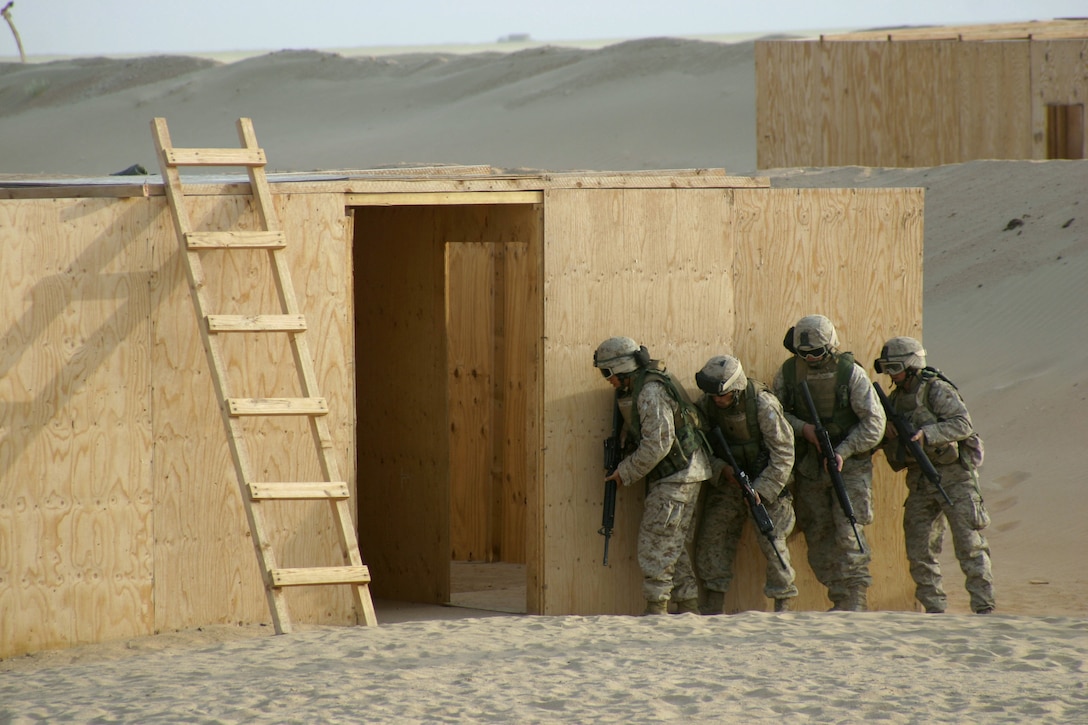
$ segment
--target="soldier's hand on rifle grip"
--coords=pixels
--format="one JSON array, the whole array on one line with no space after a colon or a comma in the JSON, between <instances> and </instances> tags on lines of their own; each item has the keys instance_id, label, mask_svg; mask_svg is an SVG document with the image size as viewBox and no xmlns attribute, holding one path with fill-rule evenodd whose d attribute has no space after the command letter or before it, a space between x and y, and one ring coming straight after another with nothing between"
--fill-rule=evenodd
<instances>
[{"instance_id":1,"label":"soldier's hand on rifle grip","mask_svg":"<svg viewBox=\"0 0 1088 725\"><path fill-rule=\"evenodd\" d=\"M835 463L837 470L841 472L843 468L844 461L841 455L836 452L835 455ZM827 464L827 461L825 461L825 469Z\"/></svg>"},{"instance_id":2,"label":"soldier's hand on rifle grip","mask_svg":"<svg viewBox=\"0 0 1088 725\"><path fill-rule=\"evenodd\" d=\"M615 481L618 485L622 485L622 480L618 471L618 470L605 477L604 481Z\"/></svg>"},{"instance_id":3,"label":"soldier's hand on rifle grip","mask_svg":"<svg viewBox=\"0 0 1088 725\"><path fill-rule=\"evenodd\" d=\"M819 445L819 441L816 435L816 426L810 423L805 423L802 428L802 435L810 444Z\"/></svg>"}]
</instances>

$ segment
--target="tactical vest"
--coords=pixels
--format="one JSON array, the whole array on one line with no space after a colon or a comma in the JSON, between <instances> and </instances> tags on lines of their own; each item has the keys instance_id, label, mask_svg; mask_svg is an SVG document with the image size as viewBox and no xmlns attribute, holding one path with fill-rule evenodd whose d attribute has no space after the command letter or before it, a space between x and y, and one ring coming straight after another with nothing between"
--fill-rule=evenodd
<instances>
[{"instance_id":1,"label":"tactical vest","mask_svg":"<svg viewBox=\"0 0 1088 725\"><path fill-rule=\"evenodd\" d=\"M938 377L958 392L958 388L939 370L928 366L918 372L919 385L912 395L897 387L889 397L895 411L904 415L916 429L939 422L928 401L932 383ZM928 443L924 446L924 451L934 464L947 464L959 461L964 468L972 469L982 464L983 452L983 444L977 433L972 432L971 436L964 440L935 446Z\"/></svg>"},{"instance_id":2,"label":"tactical vest","mask_svg":"<svg viewBox=\"0 0 1088 725\"><path fill-rule=\"evenodd\" d=\"M798 365L797 357L791 357L783 363L782 372L785 389L784 409L806 422L815 423L805 402L800 387L801 380L806 380L817 411L829 434L833 445L838 445L859 421L850 404L850 389L849 384L855 361L852 352L835 353L836 369L834 377L809 378L810 371L807 365Z\"/></svg>"},{"instance_id":3,"label":"tactical vest","mask_svg":"<svg viewBox=\"0 0 1088 725\"><path fill-rule=\"evenodd\" d=\"M632 404L624 409L627 426L630 432L628 440L638 441L641 437L641 422L639 416L637 402L640 394L646 383L651 381L660 382L677 405L677 410L674 414L674 426L676 439L666 456L646 475L647 482L656 481L688 468L695 451L701 447L708 451L709 447L700 429L699 412L683 390L679 388L667 373L643 369L635 374L631 394Z\"/></svg>"},{"instance_id":4,"label":"tactical vest","mask_svg":"<svg viewBox=\"0 0 1088 725\"><path fill-rule=\"evenodd\" d=\"M767 390L766 386L760 382L749 379L742 403L725 409L718 408L710 397L706 398L706 417L709 426L720 428L728 446L738 465L753 479L766 467L769 461L769 456L763 448L762 434L758 422L757 397L760 392Z\"/></svg>"}]
</instances>

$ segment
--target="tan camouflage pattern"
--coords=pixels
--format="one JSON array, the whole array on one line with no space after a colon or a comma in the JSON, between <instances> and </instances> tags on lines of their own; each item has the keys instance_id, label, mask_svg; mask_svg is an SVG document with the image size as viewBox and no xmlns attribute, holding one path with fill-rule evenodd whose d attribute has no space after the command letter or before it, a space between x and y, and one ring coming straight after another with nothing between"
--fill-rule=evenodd
<instances>
[{"instance_id":1,"label":"tan camouflage pattern","mask_svg":"<svg viewBox=\"0 0 1088 725\"><path fill-rule=\"evenodd\" d=\"M860 550L853 528L841 509L828 474L823 466L818 447L805 440L802 435L804 421L786 410L785 415L794 431L797 451L794 472L794 505L798 527L804 533L808 550L808 561L816 577L828 589L828 597L837 606L862 593L872 584L868 566L872 556L862 527L873 522L871 452L882 440L886 418L866 371L855 362L848 384L850 406L859 420L834 449L843 459L842 477L858 524L858 533L865 553ZM821 367L808 370L808 380L835 376L837 363L832 355ZM785 382L780 368L771 387L780 400L785 394Z\"/></svg>"},{"instance_id":2,"label":"tan camouflage pattern","mask_svg":"<svg viewBox=\"0 0 1088 725\"><path fill-rule=\"evenodd\" d=\"M654 482L651 486L646 498L638 538L638 562L643 575L643 594L647 601L680 601L698 598L698 588L688 549L694 533L693 522L701 484L697 482L683 483Z\"/></svg>"},{"instance_id":3,"label":"tan camouflage pattern","mask_svg":"<svg viewBox=\"0 0 1088 725\"><path fill-rule=\"evenodd\" d=\"M698 588L688 550L694 532L692 527L700 486L711 474L709 458L701 448L694 453L688 468L656 481L647 493L638 539L638 558L643 577L643 592L647 601L682 600L698 598ZM676 440L674 419L680 408L660 382L650 381L643 388L636 403L641 427L641 436L636 449L619 464L618 470L623 485L628 486L644 477L664 458Z\"/></svg>"},{"instance_id":4,"label":"tan camouflage pattern","mask_svg":"<svg viewBox=\"0 0 1088 725\"><path fill-rule=\"evenodd\" d=\"M727 592L734 577L733 565L745 523L750 517L750 511L738 485L718 483L707 486L696 543L696 571L705 588L712 591ZM798 593L786 538L793 532L795 517L791 498L788 493L769 504L765 504L775 528L775 546L788 567L783 570L768 540L756 531L756 541L766 561L766 571L764 593L770 599L794 598Z\"/></svg>"},{"instance_id":5,"label":"tan camouflage pattern","mask_svg":"<svg viewBox=\"0 0 1088 725\"><path fill-rule=\"evenodd\" d=\"M895 410L906 415L913 426L923 431L925 438L923 449L941 476L941 485L953 503L950 507L932 482L927 479L913 459L903 457L902 450L894 438L882 444L889 461L906 465L908 494L904 508L903 523L907 555L918 601L929 611L944 611L947 603L939 560L943 545L946 521L951 532L955 554L963 573L972 611L995 608L991 558L988 544L981 532L990 522L980 491L977 471L965 468L959 461L956 444L976 434L971 419L959 392L943 380L933 379L920 386L917 379L909 379L910 391L894 388L889 397Z\"/></svg>"},{"instance_id":6,"label":"tan camouflage pattern","mask_svg":"<svg viewBox=\"0 0 1088 725\"><path fill-rule=\"evenodd\" d=\"M794 460L793 432L786 420L779 400L768 391L759 391L756 400L756 411L763 444L769 455L769 462L752 483L773 522L775 530L775 546L788 566L783 570L770 542L756 531L757 543L766 560L765 595L772 599L793 598L798 594L786 539L792 533L795 523L792 499L786 487L789 482ZM696 572L707 590L727 592L733 578L733 565L745 522L750 518L750 510L737 483L730 481L721 473L727 464L714 456L712 463L715 475L706 490L698 531L696 550ZM704 394L696 404L705 412L715 403Z\"/></svg>"},{"instance_id":7,"label":"tan camouflage pattern","mask_svg":"<svg viewBox=\"0 0 1088 725\"><path fill-rule=\"evenodd\" d=\"M643 388L637 402L637 407L641 429L641 437L635 450L621 461L617 469L623 485L628 486L646 476L667 454L676 440L675 419L680 407L669 395L664 385L655 381L649 381ZM699 448L693 455L691 464L688 468L661 479L660 482L694 482L707 480L711 474L708 455ZM624 414L625 420L629 420L628 414L621 403L621 410Z\"/></svg>"}]
</instances>

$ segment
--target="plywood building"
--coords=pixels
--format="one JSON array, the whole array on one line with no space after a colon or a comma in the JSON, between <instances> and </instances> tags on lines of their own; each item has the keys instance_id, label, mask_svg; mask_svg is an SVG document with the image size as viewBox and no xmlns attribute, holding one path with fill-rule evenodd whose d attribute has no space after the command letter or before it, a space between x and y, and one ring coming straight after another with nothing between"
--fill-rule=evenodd
<instances>
[{"instance_id":1,"label":"plywood building","mask_svg":"<svg viewBox=\"0 0 1088 725\"><path fill-rule=\"evenodd\" d=\"M1084 112L1088 91L1088 19L979 26L914 28L823 36L820 40L777 40L756 42L757 104L757 163L759 168L844 166L923 167L985 159L1085 159L1088 117Z\"/></svg>"},{"instance_id":2,"label":"plywood building","mask_svg":"<svg viewBox=\"0 0 1088 725\"><path fill-rule=\"evenodd\" d=\"M448 603L452 560L523 564L527 614L637 613L643 606L635 552L642 493L637 486L621 491L609 568L601 565L602 442L610 424L610 390L590 364L600 340L621 333L641 341L693 390L693 374L710 355L732 350L753 376L768 381L785 356L782 335L800 316L820 311L835 320L845 347L869 362L889 334L921 335L923 198L921 189L771 189L766 179L731 177L720 171L501 175L487 167L273 178L272 191L289 244L296 290L306 314L338 461L355 498L361 548L377 599ZM0 657L217 623L268 622L269 614L166 202L160 184L114 181L0 184L0 564ZM914 607L899 523L905 487L881 464L875 481L877 518L868 531L874 554L871 606L887 610ZM269 518L282 563L314 565L337 551L323 506L302 503ZM303 431L286 422L256 432L252 456L268 480L305 480L317 464ZM242 255L206 267L214 293L258 312L271 293L259 265ZM248 186L227 180L199 187L194 222L216 229L247 226ZM299 623L352 624L355 616L347 592L327 587L290 591L290 609ZM764 610L762 559L749 532L728 607ZM232 352L231 372L274 388L290 384L278 365L286 352L273 346ZM799 571L800 609L824 609L829 605L804 561L802 537L790 542Z\"/></svg>"}]
</instances>

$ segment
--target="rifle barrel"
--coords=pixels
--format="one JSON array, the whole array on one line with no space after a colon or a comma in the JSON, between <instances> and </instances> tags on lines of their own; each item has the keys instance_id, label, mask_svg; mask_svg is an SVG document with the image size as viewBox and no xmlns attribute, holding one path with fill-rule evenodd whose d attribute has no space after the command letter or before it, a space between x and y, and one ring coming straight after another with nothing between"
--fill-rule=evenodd
<instances>
[{"instance_id":1,"label":"rifle barrel","mask_svg":"<svg viewBox=\"0 0 1088 725\"><path fill-rule=\"evenodd\" d=\"M813 421L821 455L824 459L833 487L842 510L851 525L860 551L864 554L865 550L857 526L857 521L845 484L829 434L819 415L806 380L802 380L800 385L805 401Z\"/></svg>"}]
</instances>

